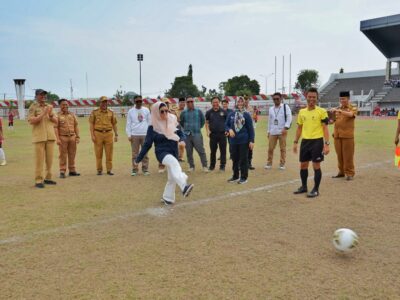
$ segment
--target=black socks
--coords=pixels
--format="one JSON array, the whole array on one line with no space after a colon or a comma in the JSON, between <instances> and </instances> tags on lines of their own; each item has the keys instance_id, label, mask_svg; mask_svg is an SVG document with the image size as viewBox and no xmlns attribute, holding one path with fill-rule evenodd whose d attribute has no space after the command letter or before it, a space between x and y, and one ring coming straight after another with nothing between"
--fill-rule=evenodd
<instances>
[{"instance_id":1,"label":"black socks","mask_svg":"<svg viewBox=\"0 0 400 300\"><path fill-rule=\"evenodd\" d=\"M300 171L300 175L302 183L302 187L305 187L306 189L307 185L308 171L308 169L301 169Z\"/></svg>"},{"instance_id":2,"label":"black socks","mask_svg":"<svg viewBox=\"0 0 400 300\"><path fill-rule=\"evenodd\" d=\"M317 192L319 190L319 186L321 181L322 175L321 169L314 169L314 180L315 184L314 188Z\"/></svg>"},{"instance_id":3,"label":"black socks","mask_svg":"<svg viewBox=\"0 0 400 300\"><path fill-rule=\"evenodd\" d=\"M321 169L314 169L314 180L315 184L314 189L318 191L322 177L322 173ZM308 169L302 169L300 170L300 174L302 185L302 186L306 188L307 187Z\"/></svg>"}]
</instances>

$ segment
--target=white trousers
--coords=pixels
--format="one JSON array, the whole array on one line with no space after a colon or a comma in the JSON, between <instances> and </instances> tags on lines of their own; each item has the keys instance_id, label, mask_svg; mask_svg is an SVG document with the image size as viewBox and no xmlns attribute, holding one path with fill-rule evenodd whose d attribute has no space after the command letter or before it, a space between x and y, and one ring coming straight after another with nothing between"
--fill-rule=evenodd
<instances>
[{"instance_id":1,"label":"white trousers","mask_svg":"<svg viewBox=\"0 0 400 300\"><path fill-rule=\"evenodd\" d=\"M1 162L6 159L4 151L1 147L0 149L0 162Z\"/></svg>"},{"instance_id":2,"label":"white trousers","mask_svg":"<svg viewBox=\"0 0 400 300\"><path fill-rule=\"evenodd\" d=\"M162 161L162 164L166 166L168 174L168 180L165 187L163 195L163 199L164 199L173 203L175 202L175 189L177 184L182 191L183 191L187 183L188 176L183 172L181 167L177 159L173 155L167 154Z\"/></svg>"}]
</instances>

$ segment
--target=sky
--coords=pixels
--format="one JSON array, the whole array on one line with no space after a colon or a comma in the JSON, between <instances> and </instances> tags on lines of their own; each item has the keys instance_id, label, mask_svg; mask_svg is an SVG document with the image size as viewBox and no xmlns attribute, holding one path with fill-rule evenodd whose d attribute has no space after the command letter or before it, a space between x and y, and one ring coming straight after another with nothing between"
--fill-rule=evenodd
<instances>
[{"instance_id":1,"label":"sky","mask_svg":"<svg viewBox=\"0 0 400 300\"><path fill-rule=\"evenodd\" d=\"M244 74L259 82L263 94L267 83L268 93L274 92L274 70L275 55L278 62L277 75L277 91L282 88L282 57L285 56L285 90L289 85L289 55L292 55L292 86L299 71L303 69L315 69L319 71L321 85L327 81L331 73L337 73L342 66L346 72L385 68L386 59L360 31L360 21L400 13L398 0L373 1L369 0L338 0L334 1L284 0L186 0L149 0L145 1L125 0L18 0L0 0L0 98L15 98L14 78L26 78L26 98L31 98L34 88L46 89L63 97L70 98L70 80L72 80L74 98L98 97L102 95L113 96L117 89L139 92L139 66L136 56L139 52L145 56L142 65L142 95L151 97L162 95L171 85L175 77L185 75L189 64L193 65L194 84L217 90L220 83L232 77Z\"/></svg>"}]
</instances>

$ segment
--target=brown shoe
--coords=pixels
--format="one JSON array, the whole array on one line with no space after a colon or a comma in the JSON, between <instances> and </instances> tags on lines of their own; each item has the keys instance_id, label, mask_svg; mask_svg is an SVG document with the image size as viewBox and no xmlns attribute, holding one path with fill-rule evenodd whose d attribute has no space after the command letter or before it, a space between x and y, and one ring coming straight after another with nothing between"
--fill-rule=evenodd
<instances>
[{"instance_id":1,"label":"brown shoe","mask_svg":"<svg viewBox=\"0 0 400 300\"><path fill-rule=\"evenodd\" d=\"M342 178L346 176L343 174L338 174L334 176L331 177L334 178Z\"/></svg>"},{"instance_id":2,"label":"brown shoe","mask_svg":"<svg viewBox=\"0 0 400 300\"><path fill-rule=\"evenodd\" d=\"M44 180L44 184L51 185L56 185L56 182L52 180Z\"/></svg>"}]
</instances>

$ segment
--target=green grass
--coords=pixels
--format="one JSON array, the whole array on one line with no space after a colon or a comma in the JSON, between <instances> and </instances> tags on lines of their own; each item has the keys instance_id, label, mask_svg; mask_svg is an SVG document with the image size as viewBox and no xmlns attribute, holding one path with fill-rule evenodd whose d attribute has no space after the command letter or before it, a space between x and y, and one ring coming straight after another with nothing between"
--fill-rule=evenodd
<instances>
[{"instance_id":1,"label":"green grass","mask_svg":"<svg viewBox=\"0 0 400 300\"><path fill-rule=\"evenodd\" d=\"M229 162L225 173L215 172L204 174L198 169L188 179L196 185L190 198L177 197L177 203L190 202L197 205L169 207L167 215L160 217L149 215L117 219L112 217L127 215L150 208L161 207L159 200L166 181L166 174L158 174L153 148L150 152L150 176L130 177L131 161L130 146L124 133L125 120L119 119L120 141L115 144L114 159L115 176L96 176L94 151L89 136L87 119L79 118L82 141L78 148L77 167L82 176L78 178L57 179L58 185L40 190L34 188L34 165L29 124L17 121L14 131L5 130L6 140L4 145L9 165L0 168L0 240L22 235L30 238L23 241L0 245L0 299L395 299L400 292L396 279L400 276L398 251L400 244L398 229L400 212L398 170L384 162L376 167L357 168L372 162L381 162L393 159L393 143L396 121L358 119L356 125L356 179L351 182L324 177L321 186L321 196L313 201L292 193L298 183L292 183L270 190L238 195L219 201L196 203L203 199L298 179L298 158L291 151L295 125L289 132L287 155L287 169L281 172L277 167L278 148L275 153L274 169L263 170L266 159L266 120L262 118L257 127L254 163L256 170L249 173L249 183L243 186L226 183L231 174ZM331 240L332 232L339 227L350 227L360 235L360 246L352 253L342 256L334 251ZM333 145L322 166L324 175L336 173L336 158ZM53 172L57 176L58 162L56 150ZM195 153L195 161L199 167L199 158ZM205 145L208 152L208 141L205 137Z\"/></svg>"},{"instance_id":2,"label":"green grass","mask_svg":"<svg viewBox=\"0 0 400 300\"><path fill-rule=\"evenodd\" d=\"M140 176L134 179L129 176L131 167L131 150L125 134L125 119L119 119L119 128L120 140L115 144L114 155L114 170L116 175L112 177L104 176L100 177L95 175L95 160L93 146L90 140L87 118L79 118L81 134L81 142L78 147L77 162L77 167L82 176L78 178L68 178L64 180L56 178L58 185L41 190L33 189L34 177L33 148L31 142L31 128L26 122L16 121L14 131L5 129L5 139L4 148L7 156L8 166L0 168L0 197L0 238L5 238L12 235L28 233L34 231L83 222L128 211L135 211L158 205L159 197L165 183L165 174L157 174L157 165L153 149L150 150L150 170L152 174L147 178ZM396 123L391 120L371 120L361 119L356 121L356 148L358 153L362 153L372 160L392 157L393 139ZM258 169L262 169L266 159L267 140L266 135L266 118L261 118L257 125L256 133L255 164ZM224 174L211 174L207 177L198 171L189 177L199 186L207 185L211 176L222 185L229 175L229 170ZM294 123L288 135L287 151L289 164L296 164L297 157L290 152L296 125ZM209 190L205 189L196 190L198 197L206 197L212 193L221 194L226 190L216 187ZM55 152L53 168L53 175L58 176L58 148ZM264 183L263 178L254 178L251 183L255 185ZM333 166L335 163L334 154L329 157ZM195 154L196 165L200 165L197 154ZM205 137L205 146L208 153L208 141ZM292 177L296 177L298 173L294 172ZM235 191L229 185L228 189ZM186 170L186 163L182 166ZM332 144L331 151L335 149Z\"/></svg>"}]
</instances>

